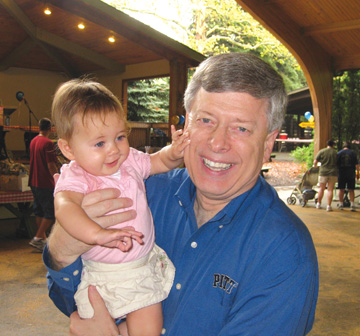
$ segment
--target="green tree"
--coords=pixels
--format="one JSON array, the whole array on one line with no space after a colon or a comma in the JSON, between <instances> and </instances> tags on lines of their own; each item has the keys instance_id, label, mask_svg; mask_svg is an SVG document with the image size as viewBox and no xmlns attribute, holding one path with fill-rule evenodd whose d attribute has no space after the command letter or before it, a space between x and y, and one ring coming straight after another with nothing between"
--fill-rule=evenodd
<instances>
[{"instance_id":1,"label":"green tree","mask_svg":"<svg viewBox=\"0 0 360 336\"><path fill-rule=\"evenodd\" d=\"M298 63L288 50L271 34L245 11L233 0L192 0L194 13L193 18L189 31L189 38L188 45L194 49L208 56L221 53L234 52L247 52L252 53L260 57L269 63L282 74L287 90L290 91L306 86L306 82L305 77Z\"/></svg>"},{"instance_id":2,"label":"green tree","mask_svg":"<svg viewBox=\"0 0 360 336\"><path fill-rule=\"evenodd\" d=\"M262 58L269 63L283 75L286 89L290 91L306 86L305 76L296 60L286 48L258 22L239 6L235 0L174 0L165 4L164 1L148 0L102 0L121 10L148 24L155 24L154 28L169 27L161 31L176 39L203 54L209 56L216 54L230 52L251 52ZM168 6L166 11L163 10L164 5Z\"/></svg>"},{"instance_id":3,"label":"green tree","mask_svg":"<svg viewBox=\"0 0 360 336\"><path fill-rule=\"evenodd\" d=\"M168 76L163 78L147 79L144 80L128 81L128 96L127 109L128 113L127 117L129 121L156 122L168 122L169 108L169 80Z\"/></svg>"},{"instance_id":4,"label":"green tree","mask_svg":"<svg viewBox=\"0 0 360 336\"><path fill-rule=\"evenodd\" d=\"M346 71L340 75L334 78L333 95L332 127L332 135L334 139L338 140L338 149L342 148L343 141L355 141L353 148L359 153L360 127L360 70L353 70L351 71Z\"/></svg>"}]
</instances>

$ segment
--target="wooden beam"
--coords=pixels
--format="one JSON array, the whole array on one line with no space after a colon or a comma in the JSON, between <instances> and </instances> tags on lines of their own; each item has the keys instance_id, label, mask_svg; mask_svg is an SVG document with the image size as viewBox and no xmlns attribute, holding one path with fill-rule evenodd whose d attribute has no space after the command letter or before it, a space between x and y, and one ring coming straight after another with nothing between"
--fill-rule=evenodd
<instances>
[{"instance_id":1,"label":"wooden beam","mask_svg":"<svg viewBox=\"0 0 360 336\"><path fill-rule=\"evenodd\" d=\"M87 60L102 67L103 68L114 72L121 73L125 72L125 66L97 53L66 40L56 35L39 28L34 25L24 13L18 5L12 0L0 0L9 13L16 19L30 37L36 41L36 43L40 45L50 58L51 57L70 77L75 77L79 75L73 68L70 68L68 64L53 50L47 47L48 44L59 49Z\"/></svg>"},{"instance_id":2,"label":"wooden beam","mask_svg":"<svg viewBox=\"0 0 360 336\"><path fill-rule=\"evenodd\" d=\"M177 58L190 65L197 66L205 57L201 54L161 33L124 13L105 3L97 0L64 0L60 1L54 0L48 0L49 3L64 10L79 16L87 20L97 24L117 33L147 49L169 60Z\"/></svg>"},{"instance_id":3,"label":"wooden beam","mask_svg":"<svg viewBox=\"0 0 360 336\"><path fill-rule=\"evenodd\" d=\"M171 135L170 128L172 121L172 117L178 115L178 116L182 115L185 116L185 112L183 104L183 99L187 84L187 68L186 64L177 60L170 61L170 79L169 116L169 136Z\"/></svg>"},{"instance_id":4,"label":"wooden beam","mask_svg":"<svg viewBox=\"0 0 360 336\"><path fill-rule=\"evenodd\" d=\"M335 22L335 23L319 25L307 27L302 30L305 35L323 34L326 33L337 32L341 31L359 29L360 27L360 19L356 20L353 20L341 22Z\"/></svg>"},{"instance_id":5,"label":"wooden beam","mask_svg":"<svg viewBox=\"0 0 360 336\"><path fill-rule=\"evenodd\" d=\"M27 54L33 49L36 44L33 39L29 38L28 38L20 45L4 58L0 63L0 71L3 71L7 69L15 64L20 60L21 60L23 56Z\"/></svg>"},{"instance_id":6,"label":"wooden beam","mask_svg":"<svg viewBox=\"0 0 360 336\"><path fill-rule=\"evenodd\" d=\"M60 60L58 55L48 48L42 43L38 40L37 35L37 28L25 14L17 4L12 0L0 0L2 4L6 9L14 18L21 26L29 36L30 38L34 40L36 44L40 45L42 49L46 52L47 55L53 59L68 76L75 77L74 69L67 67L64 62Z\"/></svg>"},{"instance_id":7,"label":"wooden beam","mask_svg":"<svg viewBox=\"0 0 360 336\"><path fill-rule=\"evenodd\" d=\"M22 26L26 33L32 37L34 37L36 28L35 26L30 20L16 3L12 0L0 0L0 2L5 8L10 15Z\"/></svg>"},{"instance_id":8,"label":"wooden beam","mask_svg":"<svg viewBox=\"0 0 360 336\"><path fill-rule=\"evenodd\" d=\"M334 63L335 73L337 73L344 70L356 69L360 69L360 54L352 55L354 54L350 55L342 55L342 56L338 58L336 57L333 62Z\"/></svg>"},{"instance_id":9,"label":"wooden beam","mask_svg":"<svg viewBox=\"0 0 360 336\"><path fill-rule=\"evenodd\" d=\"M99 54L70 41L66 40L61 37L46 31L38 28L36 32L36 38L40 41L67 52L87 60L104 68L111 71L121 73L125 72L125 66L119 63Z\"/></svg>"},{"instance_id":10,"label":"wooden beam","mask_svg":"<svg viewBox=\"0 0 360 336\"><path fill-rule=\"evenodd\" d=\"M302 68L309 86L312 101L315 120L315 139L314 144L315 152L326 145L326 141L331 137L331 120L332 98L332 92L333 66L331 57L312 37L302 33L300 28L277 3L264 1L244 0L236 0L239 4L286 46L297 60Z\"/></svg>"}]
</instances>

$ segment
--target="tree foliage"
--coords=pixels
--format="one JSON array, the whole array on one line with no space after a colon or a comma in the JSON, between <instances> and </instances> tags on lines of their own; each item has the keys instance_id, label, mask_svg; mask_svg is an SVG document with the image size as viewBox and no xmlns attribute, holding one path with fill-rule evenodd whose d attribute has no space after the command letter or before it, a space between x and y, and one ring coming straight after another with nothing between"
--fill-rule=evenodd
<instances>
[{"instance_id":1,"label":"tree foliage","mask_svg":"<svg viewBox=\"0 0 360 336\"><path fill-rule=\"evenodd\" d=\"M353 70L351 71L346 71L340 75L334 78L333 93L332 129L332 135L334 139L338 140L338 149L341 149L343 141L360 141L360 70ZM359 144L355 142L353 148L359 152Z\"/></svg>"},{"instance_id":2,"label":"tree foliage","mask_svg":"<svg viewBox=\"0 0 360 336\"><path fill-rule=\"evenodd\" d=\"M288 50L271 34L245 11L233 0L192 0L194 13L193 18L189 31L189 46L207 56L221 53L234 52L247 52L252 53L260 57L270 64L281 73L284 79L287 90L290 91L306 86L306 81L303 73L298 63Z\"/></svg>"},{"instance_id":3,"label":"tree foliage","mask_svg":"<svg viewBox=\"0 0 360 336\"><path fill-rule=\"evenodd\" d=\"M176 39L203 54L209 56L222 53L235 52L248 52L257 55L273 66L284 78L286 89L290 91L306 86L306 81L303 73L298 63L288 50L272 35L237 4L236 0L172 0L171 2L163 0L102 0L149 25L155 22L156 28L173 38L176 34ZM146 100L147 96L140 98L141 91L133 91L129 85L128 97L132 97L139 102ZM139 105L140 112L131 111L128 115L132 118L141 118L146 115L144 105ZM154 100L147 105L153 105ZM136 106L132 102L129 106Z\"/></svg>"},{"instance_id":4,"label":"tree foliage","mask_svg":"<svg viewBox=\"0 0 360 336\"><path fill-rule=\"evenodd\" d=\"M168 76L163 78L147 79L144 80L130 81L128 83L127 119L132 121L153 122L168 122L169 108L169 80Z\"/></svg>"}]
</instances>

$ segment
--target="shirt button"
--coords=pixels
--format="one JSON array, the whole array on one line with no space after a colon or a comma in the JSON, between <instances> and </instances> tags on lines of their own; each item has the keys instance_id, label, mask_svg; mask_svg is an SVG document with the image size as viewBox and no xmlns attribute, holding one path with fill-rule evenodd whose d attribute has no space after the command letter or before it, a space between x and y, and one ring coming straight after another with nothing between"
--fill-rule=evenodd
<instances>
[{"instance_id":1,"label":"shirt button","mask_svg":"<svg viewBox=\"0 0 360 336\"><path fill-rule=\"evenodd\" d=\"M197 246L197 242L192 242L191 245L192 248L196 248Z\"/></svg>"},{"instance_id":2,"label":"shirt button","mask_svg":"<svg viewBox=\"0 0 360 336\"><path fill-rule=\"evenodd\" d=\"M77 276L79 274L79 270L75 270L73 273L74 276Z\"/></svg>"},{"instance_id":3,"label":"shirt button","mask_svg":"<svg viewBox=\"0 0 360 336\"><path fill-rule=\"evenodd\" d=\"M66 277L62 278L63 280L68 282L69 280L70 282L70 279Z\"/></svg>"},{"instance_id":4,"label":"shirt button","mask_svg":"<svg viewBox=\"0 0 360 336\"><path fill-rule=\"evenodd\" d=\"M164 327L161 332L161 335L165 335L166 331L166 329Z\"/></svg>"},{"instance_id":5,"label":"shirt button","mask_svg":"<svg viewBox=\"0 0 360 336\"><path fill-rule=\"evenodd\" d=\"M179 290L181 289L181 284L179 283L177 284L176 285L176 289Z\"/></svg>"},{"instance_id":6,"label":"shirt button","mask_svg":"<svg viewBox=\"0 0 360 336\"><path fill-rule=\"evenodd\" d=\"M182 203L179 199L179 205L182 206Z\"/></svg>"},{"instance_id":7,"label":"shirt button","mask_svg":"<svg viewBox=\"0 0 360 336\"><path fill-rule=\"evenodd\" d=\"M223 227L223 225L219 225L219 228L222 229Z\"/></svg>"}]
</instances>

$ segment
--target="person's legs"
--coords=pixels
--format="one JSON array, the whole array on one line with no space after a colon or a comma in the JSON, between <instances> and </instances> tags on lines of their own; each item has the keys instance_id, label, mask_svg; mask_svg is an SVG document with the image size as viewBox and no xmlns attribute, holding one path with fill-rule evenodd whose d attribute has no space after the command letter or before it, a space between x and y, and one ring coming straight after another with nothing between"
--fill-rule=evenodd
<instances>
[{"instance_id":1,"label":"person's legs","mask_svg":"<svg viewBox=\"0 0 360 336\"><path fill-rule=\"evenodd\" d=\"M35 237L38 238L46 240L46 233L47 231L54 222L54 220L45 218L36 217L36 222L38 229L36 233Z\"/></svg>"},{"instance_id":2,"label":"person's legs","mask_svg":"<svg viewBox=\"0 0 360 336\"><path fill-rule=\"evenodd\" d=\"M350 201L353 205L355 198L355 193L353 189L349 189L348 191L349 193Z\"/></svg>"},{"instance_id":3,"label":"person's legs","mask_svg":"<svg viewBox=\"0 0 360 336\"><path fill-rule=\"evenodd\" d=\"M327 185L327 210L331 211L331 205L333 197L333 191L335 184L335 182L331 182L329 181Z\"/></svg>"},{"instance_id":4,"label":"person's legs","mask_svg":"<svg viewBox=\"0 0 360 336\"><path fill-rule=\"evenodd\" d=\"M322 183L322 181L319 185L318 199L317 204L317 208L320 208L322 200L324 194L325 186L326 188L326 183Z\"/></svg>"},{"instance_id":5,"label":"person's legs","mask_svg":"<svg viewBox=\"0 0 360 336\"><path fill-rule=\"evenodd\" d=\"M343 203L345 190L343 189L339 189L339 202L342 206Z\"/></svg>"},{"instance_id":6,"label":"person's legs","mask_svg":"<svg viewBox=\"0 0 360 336\"><path fill-rule=\"evenodd\" d=\"M123 336L129 335L130 336L159 336L161 333L163 325L162 308L161 302L153 305L143 308L133 312L129 313L126 318L126 322L127 330L126 330L124 325L120 325L119 328L120 334Z\"/></svg>"},{"instance_id":7,"label":"person's legs","mask_svg":"<svg viewBox=\"0 0 360 336\"><path fill-rule=\"evenodd\" d=\"M36 219L37 231L35 235L29 244L34 247L42 251L46 244L46 232L55 221L54 212L54 205L53 190L33 187L31 187L34 197L34 201L33 206L34 212Z\"/></svg>"}]
</instances>

